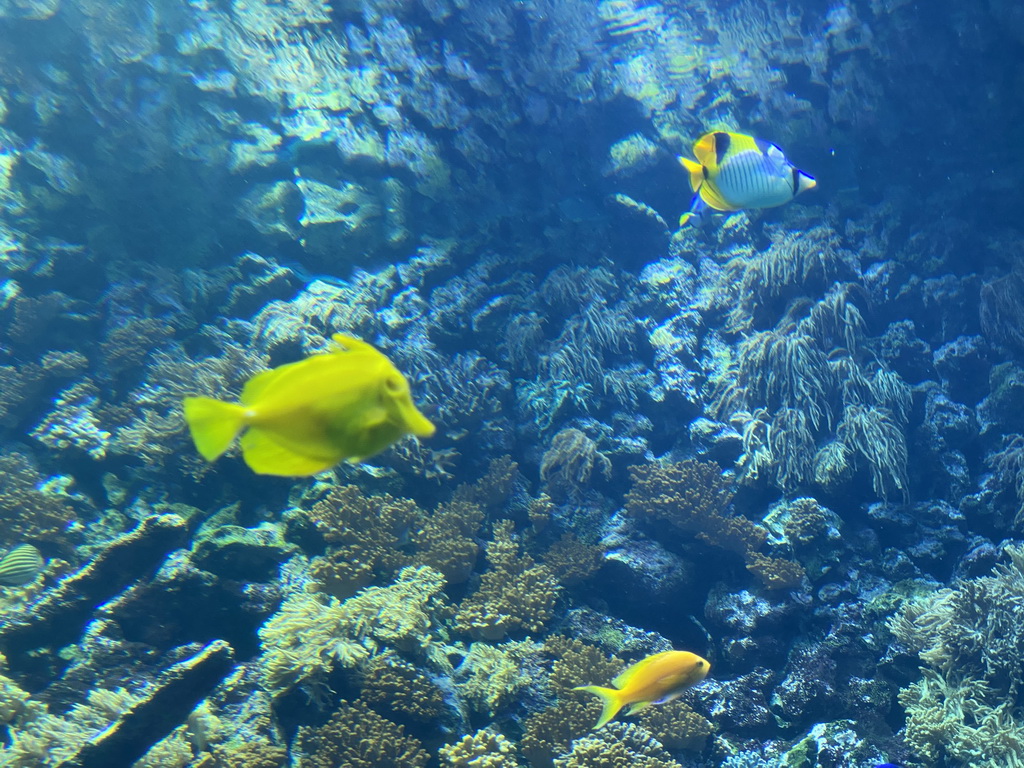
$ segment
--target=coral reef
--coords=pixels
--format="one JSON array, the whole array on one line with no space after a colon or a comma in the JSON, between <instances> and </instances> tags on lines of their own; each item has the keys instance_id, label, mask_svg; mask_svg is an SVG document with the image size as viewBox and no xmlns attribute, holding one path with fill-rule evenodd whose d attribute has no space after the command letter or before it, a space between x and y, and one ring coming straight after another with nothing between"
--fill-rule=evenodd
<instances>
[{"instance_id":1,"label":"coral reef","mask_svg":"<svg viewBox=\"0 0 1024 768\"><path fill-rule=\"evenodd\" d=\"M490 567L482 576L479 588L460 603L455 616L455 628L482 639L499 640L512 632L523 631L531 633L541 632L554 617L556 605L561 589L553 570L544 564L537 564L530 555L521 552L521 545L514 539L513 522L505 520L495 524L492 541L486 546L486 555Z\"/></svg>"},{"instance_id":2,"label":"coral reef","mask_svg":"<svg viewBox=\"0 0 1024 768\"><path fill-rule=\"evenodd\" d=\"M428 756L417 739L406 735L402 727L378 715L363 704L357 702L342 702L325 725L315 728L301 727L298 734L296 748L301 755L299 765L315 768L329 768L333 766L348 765L354 768L420 768L427 765Z\"/></svg>"}]
</instances>

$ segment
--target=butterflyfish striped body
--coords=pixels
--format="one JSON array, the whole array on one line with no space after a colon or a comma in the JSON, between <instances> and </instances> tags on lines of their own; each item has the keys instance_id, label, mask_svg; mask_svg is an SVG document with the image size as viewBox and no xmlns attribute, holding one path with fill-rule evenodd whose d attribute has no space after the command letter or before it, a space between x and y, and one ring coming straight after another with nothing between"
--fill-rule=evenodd
<instances>
[{"instance_id":1,"label":"butterflyfish striped body","mask_svg":"<svg viewBox=\"0 0 1024 768\"><path fill-rule=\"evenodd\" d=\"M29 544L22 544L14 547L0 558L0 586L21 586L33 582L45 566L45 560L37 548Z\"/></svg>"},{"instance_id":2,"label":"butterflyfish striped body","mask_svg":"<svg viewBox=\"0 0 1024 768\"><path fill-rule=\"evenodd\" d=\"M321 472L344 460L360 461L375 455L408 434L429 438L436 428L413 404L408 382L384 354L366 342L341 334L334 334L332 350L258 374L247 382L237 404L203 397L189 397L184 399L184 414L198 452L210 462L222 455L239 435L244 461L255 473L284 476L307 476Z\"/></svg>"},{"instance_id":3,"label":"butterflyfish striped body","mask_svg":"<svg viewBox=\"0 0 1024 768\"><path fill-rule=\"evenodd\" d=\"M694 194L690 210L681 217L679 225L684 226L691 218L707 208L719 211L734 211L742 209L775 207L788 202L801 193L817 186L814 178L793 166L778 145L747 135L721 131L705 134L695 144L693 150L696 161L681 157L679 161L687 171L691 188Z\"/></svg>"},{"instance_id":4,"label":"butterflyfish striped body","mask_svg":"<svg viewBox=\"0 0 1024 768\"><path fill-rule=\"evenodd\" d=\"M613 682L614 688L595 686L581 686L574 689L595 694L603 700L603 710L595 728L600 728L612 719L624 707L629 707L626 714L633 714L652 704L660 704L674 700L686 689L702 681L710 670L710 662L691 652L673 650L652 655L628 667Z\"/></svg>"}]
</instances>

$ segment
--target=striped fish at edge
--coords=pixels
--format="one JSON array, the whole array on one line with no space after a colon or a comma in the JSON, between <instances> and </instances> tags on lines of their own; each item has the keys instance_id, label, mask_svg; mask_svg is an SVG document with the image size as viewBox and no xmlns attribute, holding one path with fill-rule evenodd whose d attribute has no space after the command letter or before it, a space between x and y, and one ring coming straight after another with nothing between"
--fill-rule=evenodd
<instances>
[{"instance_id":1,"label":"striped fish at edge","mask_svg":"<svg viewBox=\"0 0 1024 768\"><path fill-rule=\"evenodd\" d=\"M37 548L29 544L22 544L14 547L5 554L0 560L0 586L21 586L34 581L45 565L45 560Z\"/></svg>"}]
</instances>

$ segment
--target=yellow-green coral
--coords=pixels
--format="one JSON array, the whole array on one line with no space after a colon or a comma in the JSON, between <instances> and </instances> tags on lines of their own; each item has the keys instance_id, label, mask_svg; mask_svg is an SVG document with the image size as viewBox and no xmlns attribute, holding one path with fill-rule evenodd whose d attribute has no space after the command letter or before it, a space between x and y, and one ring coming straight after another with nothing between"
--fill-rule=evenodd
<instances>
[{"instance_id":1,"label":"yellow-green coral","mask_svg":"<svg viewBox=\"0 0 1024 768\"><path fill-rule=\"evenodd\" d=\"M460 583L468 579L476 562L479 550L475 537L484 517L482 508L473 502L456 500L440 506L435 511L411 537L417 552L415 556L416 562L432 567L444 574L449 583Z\"/></svg>"},{"instance_id":2,"label":"yellow-green coral","mask_svg":"<svg viewBox=\"0 0 1024 768\"><path fill-rule=\"evenodd\" d=\"M553 617L555 606L561 589L552 570L544 565L538 565L529 555L520 552L519 544L513 539L513 524L506 520L495 525L493 541L486 547L490 568L482 577L479 589L459 604L455 619L457 629L480 639L499 640L514 631L541 632Z\"/></svg>"},{"instance_id":3,"label":"yellow-green coral","mask_svg":"<svg viewBox=\"0 0 1024 768\"><path fill-rule=\"evenodd\" d=\"M554 761L555 768L681 768L680 764L676 762L652 734L642 727L631 723L610 723L601 730L575 740L569 753Z\"/></svg>"},{"instance_id":4,"label":"yellow-green coral","mask_svg":"<svg viewBox=\"0 0 1024 768\"><path fill-rule=\"evenodd\" d=\"M445 579L438 571L425 567L403 569L394 583L383 587L369 587L343 602L335 598L306 593L293 594L260 629L259 634L264 651L262 661L265 684L274 694L280 694L301 683L309 683L316 692L333 666L353 667L385 646L408 651L421 648L431 643L443 604L440 594Z\"/></svg>"},{"instance_id":5,"label":"yellow-green coral","mask_svg":"<svg viewBox=\"0 0 1024 768\"><path fill-rule=\"evenodd\" d=\"M493 716L498 710L509 703L534 682L539 645L527 640L492 644L480 642L472 643L469 650L455 673L456 686L461 698L476 711Z\"/></svg>"},{"instance_id":6,"label":"yellow-green coral","mask_svg":"<svg viewBox=\"0 0 1024 768\"><path fill-rule=\"evenodd\" d=\"M556 704L530 716L525 722L524 734L520 742L520 749L533 768L552 768L554 758L566 751L574 740L591 731L601 712L601 703L594 697L588 697L587 701L583 702L575 698L563 698Z\"/></svg>"},{"instance_id":7,"label":"yellow-green coral","mask_svg":"<svg viewBox=\"0 0 1024 768\"><path fill-rule=\"evenodd\" d=\"M378 656L367 665L362 684L361 698L368 702L386 707L396 714L408 716L414 720L429 722L439 717L444 707L444 696L438 687L412 664L392 656Z\"/></svg>"},{"instance_id":8,"label":"yellow-green coral","mask_svg":"<svg viewBox=\"0 0 1024 768\"><path fill-rule=\"evenodd\" d=\"M615 657L609 657L605 652L593 645L559 635L549 637L545 642L544 647L545 654L554 657L548 682L560 697L578 686L595 684L607 686L625 667L624 661Z\"/></svg>"},{"instance_id":9,"label":"yellow-green coral","mask_svg":"<svg viewBox=\"0 0 1024 768\"><path fill-rule=\"evenodd\" d=\"M654 738L667 748L674 750L699 751L705 744L708 738L715 730L714 725L701 715L693 711L691 707L682 700L677 700L654 707L648 707L640 713L637 719L638 724L651 733Z\"/></svg>"},{"instance_id":10,"label":"yellow-green coral","mask_svg":"<svg viewBox=\"0 0 1024 768\"><path fill-rule=\"evenodd\" d=\"M446 768L516 768L520 765L515 756L515 747L503 734L486 729L482 729L471 735L465 735L459 742L439 748L440 765Z\"/></svg>"},{"instance_id":11,"label":"yellow-green coral","mask_svg":"<svg viewBox=\"0 0 1024 768\"><path fill-rule=\"evenodd\" d=\"M317 728L300 727L296 740L296 750L302 755L297 764L301 768L418 768L426 765L429 757L418 740L404 733L404 728L370 710L364 703L343 701L325 725Z\"/></svg>"}]
</instances>

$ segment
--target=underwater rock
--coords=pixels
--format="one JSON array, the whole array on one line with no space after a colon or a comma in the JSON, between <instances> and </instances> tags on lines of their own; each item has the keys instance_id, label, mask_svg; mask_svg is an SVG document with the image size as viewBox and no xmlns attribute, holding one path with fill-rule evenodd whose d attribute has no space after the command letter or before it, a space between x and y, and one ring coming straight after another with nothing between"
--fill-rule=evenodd
<instances>
[{"instance_id":1,"label":"underwater rock","mask_svg":"<svg viewBox=\"0 0 1024 768\"><path fill-rule=\"evenodd\" d=\"M210 531L204 536L197 536L193 547L192 562L200 569L211 572L223 578L251 582L266 582L276 577L278 566L294 553L297 547L284 541L280 529L273 525L266 525L251 529L235 525L224 525Z\"/></svg>"},{"instance_id":2,"label":"underwater rock","mask_svg":"<svg viewBox=\"0 0 1024 768\"><path fill-rule=\"evenodd\" d=\"M146 753L151 746L168 734L187 718L188 714L226 677L233 667L233 652L231 646L223 640L214 640L191 657L167 669L142 701L132 707L116 722L100 735L89 742L72 758L61 763L60 768L108 768L130 764Z\"/></svg>"},{"instance_id":3,"label":"underwater rock","mask_svg":"<svg viewBox=\"0 0 1024 768\"><path fill-rule=\"evenodd\" d=\"M1024 432L1024 409L1020 408L1020 403L1024 401L1024 370L1010 361L994 366L991 370L989 378L989 393L978 406L976 411L982 437Z\"/></svg>"},{"instance_id":4,"label":"underwater rock","mask_svg":"<svg viewBox=\"0 0 1024 768\"><path fill-rule=\"evenodd\" d=\"M960 336L944 345L933 352L933 363L949 395L958 402L970 405L977 403L986 392L988 387L988 382L985 374L989 370L991 350L982 336Z\"/></svg>"},{"instance_id":5,"label":"underwater rock","mask_svg":"<svg viewBox=\"0 0 1024 768\"><path fill-rule=\"evenodd\" d=\"M184 543L187 531L185 521L177 515L156 515L145 518L135 529L113 541L93 561L49 591L22 613L9 617L0 627L0 646L13 670L39 656L42 649L57 649L76 641L96 609L131 584L155 572L166 555Z\"/></svg>"}]
</instances>

